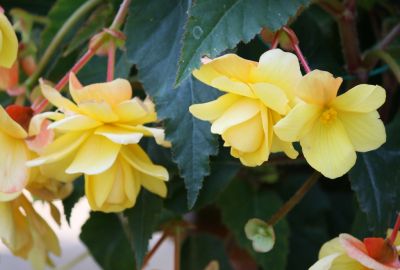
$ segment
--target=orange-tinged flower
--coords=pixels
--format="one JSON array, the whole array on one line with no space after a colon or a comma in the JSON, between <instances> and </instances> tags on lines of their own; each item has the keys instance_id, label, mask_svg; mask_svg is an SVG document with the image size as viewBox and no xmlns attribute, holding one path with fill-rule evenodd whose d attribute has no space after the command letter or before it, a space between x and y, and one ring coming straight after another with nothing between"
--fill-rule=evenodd
<instances>
[{"instance_id":1,"label":"orange-tinged flower","mask_svg":"<svg viewBox=\"0 0 400 270\"><path fill-rule=\"evenodd\" d=\"M139 191L142 186L163 197L167 196L165 182L168 178L168 172L161 166L154 165L138 144L143 136L153 136L158 144L169 145L164 139L164 133L162 129L148 127L143 125L156 121L157 117L154 109L154 105L148 98L143 102L137 98L132 98L132 90L128 81L121 79L117 79L111 82L94 84L83 87L72 72L69 87L71 95L76 104L60 95L56 90L45 84L41 85L43 94L60 112L53 113L49 112L35 116L30 127L31 132L35 134L43 119L49 118L55 121L48 126L58 134L54 142L47 146L39 157L28 162L28 166L40 166L41 173L47 176L65 182L71 181L81 174L85 175L85 190L90 204L94 210L109 212L121 211L134 205Z\"/></svg>"},{"instance_id":2,"label":"orange-tinged flower","mask_svg":"<svg viewBox=\"0 0 400 270\"><path fill-rule=\"evenodd\" d=\"M33 269L37 270L41 270L45 269L46 264L52 264L48 253L52 253L59 256L61 252L58 240L55 234L43 218L38 215L25 195L21 195L14 200L7 202L0 202L0 214L1 218L0 227L0 237L2 241L10 250L13 254L31 262Z\"/></svg>"},{"instance_id":3,"label":"orange-tinged flower","mask_svg":"<svg viewBox=\"0 0 400 270\"><path fill-rule=\"evenodd\" d=\"M15 61L17 56L18 48L18 40L14 30L11 24L8 20L6 16L0 11L0 67L11 68Z\"/></svg>"},{"instance_id":4,"label":"orange-tinged flower","mask_svg":"<svg viewBox=\"0 0 400 270\"><path fill-rule=\"evenodd\" d=\"M218 99L207 103L193 105L189 108L191 113L198 118L212 123L211 132L222 136L225 142L224 146L231 146L231 155L240 159L243 164L249 166L258 166L267 160L271 152L284 151L291 159L298 156L291 143L284 142L274 135L273 125L286 115L294 104L294 89L301 76L299 63L295 55L275 49L268 51L262 55L259 62L249 61L232 54L228 54L210 61L203 65L200 69L193 72L194 76L201 81L226 93Z\"/></svg>"},{"instance_id":5,"label":"orange-tinged flower","mask_svg":"<svg viewBox=\"0 0 400 270\"><path fill-rule=\"evenodd\" d=\"M346 234L340 234L339 237L332 240L324 244L321 249L319 255L319 261L314 264L309 270L332 270L336 269L357 270L393 270L400 269L400 265L396 249L385 240L381 238L367 238L362 242L350 235Z\"/></svg>"},{"instance_id":6,"label":"orange-tinged flower","mask_svg":"<svg viewBox=\"0 0 400 270\"><path fill-rule=\"evenodd\" d=\"M328 72L314 70L303 77L297 87L296 94L300 99L299 103L282 119L274 127L274 131L281 140L289 142L300 141L305 158L312 167L328 178L336 178L345 174L354 166L356 159L356 152L366 152L380 147L386 140L385 128L376 109L385 102L386 92L381 86L362 84L352 88L338 97L337 92L342 82L342 78L335 78Z\"/></svg>"}]
</instances>

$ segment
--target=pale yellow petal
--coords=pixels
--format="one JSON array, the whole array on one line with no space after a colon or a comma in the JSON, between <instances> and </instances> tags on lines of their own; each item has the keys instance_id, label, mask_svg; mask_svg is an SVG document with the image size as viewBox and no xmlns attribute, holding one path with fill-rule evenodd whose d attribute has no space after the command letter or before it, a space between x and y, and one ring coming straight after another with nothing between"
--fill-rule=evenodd
<instances>
[{"instance_id":1,"label":"pale yellow petal","mask_svg":"<svg viewBox=\"0 0 400 270\"><path fill-rule=\"evenodd\" d=\"M355 260L351 258L346 254L343 254L339 256L333 261L332 268L331 266L330 270L341 270L345 269L358 270L370 270L370 269L364 266L356 260ZM381 268L378 270L395 270L395 268Z\"/></svg>"},{"instance_id":2,"label":"pale yellow petal","mask_svg":"<svg viewBox=\"0 0 400 270\"><path fill-rule=\"evenodd\" d=\"M332 74L328 72L318 70L314 70L304 76L299 82L297 86L295 94L305 102L322 106L327 105L334 100L337 94L339 88L342 82L342 78L334 78Z\"/></svg>"},{"instance_id":3,"label":"pale yellow petal","mask_svg":"<svg viewBox=\"0 0 400 270\"><path fill-rule=\"evenodd\" d=\"M143 136L143 134L141 133L128 130L121 127L108 125L103 125L95 130L95 134L103 136L114 142L118 144L135 144L139 142Z\"/></svg>"},{"instance_id":4,"label":"pale yellow petal","mask_svg":"<svg viewBox=\"0 0 400 270\"><path fill-rule=\"evenodd\" d=\"M101 125L102 125L102 123L84 115L77 114L75 115L68 116L60 120L56 121L52 123L47 127L50 129L56 129L62 131L79 131L92 129Z\"/></svg>"},{"instance_id":5,"label":"pale yellow petal","mask_svg":"<svg viewBox=\"0 0 400 270\"><path fill-rule=\"evenodd\" d=\"M226 77L217 77L212 81L210 85L213 87L225 92L234 94L246 97L254 98L255 96L252 90L248 84L248 83L243 82L234 80L234 79Z\"/></svg>"},{"instance_id":6,"label":"pale yellow petal","mask_svg":"<svg viewBox=\"0 0 400 270\"><path fill-rule=\"evenodd\" d=\"M140 181L143 187L150 191L151 192L156 194L160 196L161 197L165 198L167 194L167 187L164 181L158 178L145 174L141 174L140 177Z\"/></svg>"},{"instance_id":7,"label":"pale yellow petal","mask_svg":"<svg viewBox=\"0 0 400 270\"><path fill-rule=\"evenodd\" d=\"M290 158L292 159L296 159L299 153L296 151L291 142L286 142L281 140L276 136L275 135L272 142L271 151L272 153L283 152Z\"/></svg>"},{"instance_id":8,"label":"pale yellow petal","mask_svg":"<svg viewBox=\"0 0 400 270\"><path fill-rule=\"evenodd\" d=\"M238 100L223 113L221 117L214 121L211 127L211 132L217 134L221 134L231 127L241 123L250 119L256 115L260 110L260 105L259 101L252 99L246 98L242 98Z\"/></svg>"},{"instance_id":9,"label":"pale yellow petal","mask_svg":"<svg viewBox=\"0 0 400 270\"><path fill-rule=\"evenodd\" d=\"M97 103L89 102L87 103L81 103L79 106L80 110L85 114L90 117L98 121L106 123L109 123L118 121L119 119L118 115L113 111L110 105L104 102L102 103Z\"/></svg>"},{"instance_id":10,"label":"pale yellow petal","mask_svg":"<svg viewBox=\"0 0 400 270\"><path fill-rule=\"evenodd\" d=\"M379 148L386 140L386 134L385 127L377 111L373 111L368 113L340 112L338 113L338 117L341 121L346 130L348 136L356 151L363 152L370 151Z\"/></svg>"},{"instance_id":11,"label":"pale yellow petal","mask_svg":"<svg viewBox=\"0 0 400 270\"><path fill-rule=\"evenodd\" d=\"M164 129L160 128L154 128L143 126L137 126L136 129L139 130L143 130L143 134L146 136L151 136L155 138L156 143L165 147L171 147L171 143L165 139L165 133Z\"/></svg>"},{"instance_id":12,"label":"pale yellow petal","mask_svg":"<svg viewBox=\"0 0 400 270\"><path fill-rule=\"evenodd\" d=\"M301 145L303 153L308 163L315 169L320 172L326 177L331 179L340 177L349 171L354 166L356 159L356 155L355 150L349 139L345 129L339 119L327 124L325 124L320 121L316 121L311 131L299 141Z\"/></svg>"},{"instance_id":13,"label":"pale yellow petal","mask_svg":"<svg viewBox=\"0 0 400 270\"><path fill-rule=\"evenodd\" d=\"M163 167L158 165L154 165L150 159L147 155L142 149L139 145L131 145L122 147L121 152L122 157L132 166L142 173L152 176L156 177L163 180L168 180L169 178L168 171Z\"/></svg>"},{"instance_id":14,"label":"pale yellow petal","mask_svg":"<svg viewBox=\"0 0 400 270\"><path fill-rule=\"evenodd\" d=\"M135 97L136 98L119 103L114 109L115 113L119 116L120 122L136 122L136 120L140 119L146 116L149 112L142 102L139 98Z\"/></svg>"},{"instance_id":15,"label":"pale yellow petal","mask_svg":"<svg viewBox=\"0 0 400 270\"><path fill-rule=\"evenodd\" d=\"M264 132L263 128L260 113L252 118L239 124L232 126L226 130L222 134L222 138L230 145L234 148L241 152L253 152L260 148L261 144L264 140Z\"/></svg>"},{"instance_id":16,"label":"pale yellow petal","mask_svg":"<svg viewBox=\"0 0 400 270\"><path fill-rule=\"evenodd\" d=\"M22 127L9 116L2 106L0 106L0 131L5 133L12 137L22 139L27 137L27 133L24 129L23 127Z\"/></svg>"},{"instance_id":17,"label":"pale yellow petal","mask_svg":"<svg viewBox=\"0 0 400 270\"><path fill-rule=\"evenodd\" d=\"M337 254L337 253L341 254L345 253L345 250L341 245L338 237L337 237L333 239L325 243L324 243L319 252L319 259L329 256L333 254Z\"/></svg>"},{"instance_id":18,"label":"pale yellow petal","mask_svg":"<svg viewBox=\"0 0 400 270\"><path fill-rule=\"evenodd\" d=\"M263 82L271 84L276 86L283 90L287 96L290 101L294 98L294 94L295 88L302 76L298 59L295 55L291 53L285 52L279 49L272 49L274 50L269 50L262 55L257 66L253 71L251 76L253 82Z\"/></svg>"},{"instance_id":19,"label":"pale yellow petal","mask_svg":"<svg viewBox=\"0 0 400 270\"><path fill-rule=\"evenodd\" d=\"M189 110L193 116L200 119L205 121L209 121L213 122L218 118L235 102L241 97L233 94L225 94L214 100L206 103L190 105Z\"/></svg>"},{"instance_id":20,"label":"pale yellow petal","mask_svg":"<svg viewBox=\"0 0 400 270\"><path fill-rule=\"evenodd\" d=\"M73 181L78 178L81 174L82 173L70 174L69 174L65 172L74 159L76 155L77 151L77 148L66 155L62 158L56 161L50 163L46 163L40 166L40 171L42 175L61 182L68 183L72 182Z\"/></svg>"},{"instance_id":21,"label":"pale yellow petal","mask_svg":"<svg viewBox=\"0 0 400 270\"><path fill-rule=\"evenodd\" d=\"M84 87L80 84L76 77L74 73L70 72L70 93L74 100L78 104L92 102L101 103L105 102L106 103L113 107L122 102L131 99L132 94L132 90L129 81L122 79L116 79L110 82L92 84Z\"/></svg>"},{"instance_id":22,"label":"pale yellow petal","mask_svg":"<svg viewBox=\"0 0 400 270\"><path fill-rule=\"evenodd\" d=\"M68 111L78 113L80 113L80 111L76 105L73 102L66 98L61 95L58 91L46 84L41 80L40 83L42 93L47 100L53 105L57 107L59 109L64 112Z\"/></svg>"},{"instance_id":23,"label":"pale yellow petal","mask_svg":"<svg viewBox=\"0 0 400 270\"><path fill-rule=\"evenodd\" d=\"M7 67L5 68L10 68L14 63L16 61L18 49L18 40L14 30L11 24L8 20L4 13L0 13L0 45L1 43L0 50L0 66Z\"/></svg>"},{"instance_id":24,"label":"pale yellow petal","mask_svg":"<svg viewBox=\"0 0 400 270\"><path fill-rule=\"evenodd\" d=\"M33 117L30 122L29 129L29 136L34 136L40 133L40 132L42 128L43 121L47 120L45 119L50 119L55 121L63 119L65 116L64 114L55 112L43 112L45 113L38 114Z\"/></svg>"},{"instance_id":25,"label":"pale yellow petal","mask_svg":"<svg viewBox=\"0 0 400 270\"><path fill-rule=\"evenodd\" d=\"M115 177L116 167L112 165L112 167L105 171L99 174L95 175L85 175L85 194L88 200L89 204L93 210L98 210L102 208L110 193L114 183Z\"/></svg>"},{"instance_id":26,"label":"pale yellow petal","mask_svg":"<svg viewBox=\"0 0 400 270\"><path fill-rule=\"evenodd\" d=\"M125 159L121 158L120 160L121 162L121 166L123 173L125 177L124 186L125 190L125 194L128 199L128 200L132 202L132 206L136 203L137 197L141 189L141 185L140 178L141 173L128 164Z\"/></svg>"},{"instance_id":27,"label":"pale yellow petal","mask_svg":"<svg viewBox=\"0 0 400 270\"><path fill-rule=\"evenodd\" d=\"M386 96L386 92L381 86L375 85L362 84L354 87L343 94L339 96L332 102L331 106L337 109L337 110L353 112L370 112L378 109L385 102Z\"/></svg>"},{"instance_id":28,"label":"pale yellow petal","mask_svg":"<svg viewBox=\"0 0 400 270\"><path fill-rule=\"evenodd\" d=\"M27 162L27 166L32 167L39 166L46 163L50 163L55 162L62 159L76 149L87 139L91 132L83 132L85 133L77 132L70 132L72 133L67 133L63 135L58 138L52 143L45 148L42 155L35 159L31 160Z\"/></svg>"},{"instance_id":29,"label":"pale yellow petal","mask_svg":"<svg viewBox=\"0 0 400 270\"><path fill-rule=\"evenodd\" d=\"M307 104L302 102L296 105L288 114L275 124L274 129L275 134L283 141L292 142L298 141L311 130L315 122L320 116L322 112L323 108L317 105Z\"/></svg>"},{"instance_id":30,"label":"pale yellow petal","mask_svg":"<svg viewBox=\"0 0 400 270\"><path fill-rule=\"evenodd\" d=\"M338 253L334 253L319 260L308 269L311 270L330 270L332 269L332 265L334 260L342 254Z\"/></svg>"},{"instance_id":31,"label":"pale yellow petal","mask_svg":"<svg viewBox=\"0 0 400 270\"><path fill-rule=\"evenodd\" d=\"M251 85L256 96L262 101L264 105L280 114L285 115L290 109L289 105L289 101L284 91L276 86L272 84L266 83L256 83Z\"/></svg>"},{"instance_id":32,"label":"pale yellow petal","mask_svg":"<svg viewBox=\"0 0 400 270\"><path fill-rule=\"evenodd\" d=\"M0 192L7 193L11 193L20 192L26 185L29 178L29 168L25 164L28 159L28 149L23 140L13 138L1 132L0 133Z\"/></svg>"},{"instance_id":33,"label":"pale yellow petal","mask_svg":"<svg viewBox=\"0 0 400 270\"><path fill-rule=\"evenodd\" d=\"M117 144L102 136L96 135L92 135L85 141L79 149L77 153L75 158L70 166L66 170L66 172L71 174L76 173L82 173L91 175L96 174L103 172L112 166L116 159L122 145Z\"/></svg>"}]
</instances>

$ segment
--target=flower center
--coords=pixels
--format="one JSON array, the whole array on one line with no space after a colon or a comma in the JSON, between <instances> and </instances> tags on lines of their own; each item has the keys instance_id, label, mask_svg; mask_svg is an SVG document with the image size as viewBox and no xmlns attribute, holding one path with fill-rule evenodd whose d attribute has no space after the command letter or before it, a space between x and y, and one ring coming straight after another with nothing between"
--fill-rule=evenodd
<instances>
[{"instance_id":1,"label":"flower center","mask_svg":"<svg viewBox=\"0 0 400 270\"><path fill-rule=\"evenodd\" d=\"M323 112L321 117L320 118L321 122L324 124L328 124L337 119L337 113L333 108L329 108Z\"/></svg>"}]
</instances>

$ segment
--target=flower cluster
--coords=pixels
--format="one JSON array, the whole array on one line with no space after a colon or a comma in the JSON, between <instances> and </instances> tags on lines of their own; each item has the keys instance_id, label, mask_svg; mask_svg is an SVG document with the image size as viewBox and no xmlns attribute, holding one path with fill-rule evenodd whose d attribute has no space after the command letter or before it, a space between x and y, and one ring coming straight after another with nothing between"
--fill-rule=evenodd
<instances>
[{"instance_id":1,"label":"flower cluster","mask_svg":"<svg viewBox=\"0 0 400 270\"><path fill-rule=\"evenodd\" d=\"M263 54L258 63L243 59L231 53L210 61L194 72L194 76L205 83L227 93L215 100L207 103L192 105L189 110L196 118L212 122L211 132L222 136L226 146L231 148L231 155L238 158L245 166L257 166L268 160L269 153L283 151L291 158L296 158L298 154L291 144L299 141L304 157L311 166L328 178L336 178L345 174L354 166L356 159L356 151L364 152L379 148L386 140L385 128L376 110L385 102L386 92L382 87L364 84L358 85L341 95L337 96L342 80L325 71L315 70L302 77L299 64L295 55L274 48Z\"/></svg>"}]
</instances>

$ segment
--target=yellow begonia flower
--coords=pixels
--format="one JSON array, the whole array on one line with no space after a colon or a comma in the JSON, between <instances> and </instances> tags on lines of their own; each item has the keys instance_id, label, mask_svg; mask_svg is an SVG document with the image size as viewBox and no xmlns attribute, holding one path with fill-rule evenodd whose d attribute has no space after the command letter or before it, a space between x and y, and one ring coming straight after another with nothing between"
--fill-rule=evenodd
<instances>
[{"instance_id":1,"label":"yellow begonia flower","mask_svg":"<svg viewBox=\"0 0 400 270\"><path fill-rule=\"evenodd\" d=\"M3 13L0 12L0 66L8 68L11 68L15 61L17 56L18 46L18 40L14 30L11 24Z\"/></svg>"},{"instance_id":2,"label":"yellow begonia flower","mask_svg":"<svg viewBox=\"0 0 400 270\"><path fill-rule=\"evenodd\" d=\"M387 257L377 258L380 252L375 245L368 246L363 242L352 236L347 234L340 234L338 237L329 241L323 245L319 253L319 261L309 268L309 270L333 270L337 269L354 270L398 270L400 266L397 256L389 260ZM378 238L372 239L372 242Z\"/></svg>"},{"instance_id":3,"label":"yellow begonia flower","mask_svg":"<svg viewBox=\"0 0 400 270\"><path fill-rule=\"evenodd\" d=\"M21 195L13 201L7 202L0 202L0 215L1 219L0 226L0 237L2 241L10 250L14 255L30 261L34 270L41 270L45 269L46 264L52 264L49 253L52 253L58 256L61 254L59 243L56 235L43 218L38 215L25 195Z\"/></svg>"},{"instance_id":4,"label":"yellow begonia flower","mask_svg":"<svg viewBox=\"0 0 400 270\"><path fill-rule=\"evenodd\" d=\"M42 92L49 101L58 108L59 112L55 113L50 112L36 115L31 123L30 130L33 134L38 130L42 120L48 118L55 120L49 127L58 133L54 142L47 146L38 158L27 162L28 166L39 166L43 175L65 182L69 182L77 178L82 173L85 177L85 192L92 209L107 212L121 211L134 205L141 186L165 198L167 192L165 183L168 179L168 172L164 167L153 164L147 155L138 144L143 136L153 136L157 143L167 146L162 129L148 127L143 125L158 120L153 104L148 98L143 102L137 98L132 98L132 90L128 80L118 79L111 82L94 84L83 87L72 72L71 74L69 88L72 97L76 104L65 98L54 89L42 82L41 86Z\"/></svg>"},{"instance_id":5,"label":"yellow begonia flower","mask_svg":"<svg viewBox=\"0 0 400 270\"><path fill-rule=\"evenodd\" d=\"M25 165L30 156L30 152L25 142L28 135L24 128L11 118L5 110L0 105L0 185L0 201L5 201L12 200L20 194L28 182L29 176L29 168Z\"/></svg>"},{"instance_id":6,"label":"yellow begonia flower","mask_svg":"<svg viewBox=\"0 0 400 270\"><path fill-rule=\"evenodd\" d=\"M213 60L203 65L200 69L193 72L194 76L202 82L227 93L215 100L207 103L193 105L188 109L195 117L212 123L211 133L220 134L225 142L224 146L231 146L231 155L239 159L245 166L257 166L268 160L270 152L284 151L291 158L296 158L298 154L290 143L284 142L273 134L273 125L289 112L294 103L294 89L301 77L300 66L295 55L284 52L279 49L273 49L263 54L258 62L250 61L233 54L228 54Z\"/></svg>"},{"instance_id":7,"label":"yellow begonia flower","mask_svg":"<svg viewBox=\"0 0 400 270\"><path fill-rule=\"evenodd\" d=\"M382 87L373 85L362 84L354 87L338 97L337 92L342 82L342 78L335 78L328 72L314 70L303 77L299 83L296 92L297 96L302 100L282 119L275 125L274 130L278 137L284 141L291 142L300 141L304 156L311 166L328 178L336 178L345 174L354 166L356 159L356 151L363 152L373 150L381 146L386 140L385 128L377 110L385 101L386 93Z\"/></svg>"}]
</instances>

